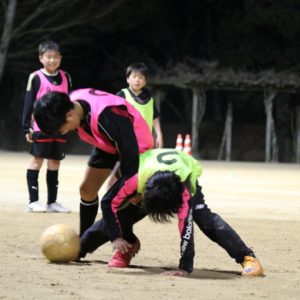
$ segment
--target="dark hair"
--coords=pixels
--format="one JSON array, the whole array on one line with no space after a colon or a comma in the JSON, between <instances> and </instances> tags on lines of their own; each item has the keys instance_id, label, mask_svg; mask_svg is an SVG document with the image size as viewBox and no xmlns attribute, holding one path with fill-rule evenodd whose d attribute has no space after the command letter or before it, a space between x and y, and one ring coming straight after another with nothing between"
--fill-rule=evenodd
<instances>
[{"instance_id":1,"label":"dark hair","mask_svg":"<svg viewBox=\"0 0 300 300\"><path fill-rule=\"evenodd\" d=\"M34 105L33 114L35 120L41 131L47 134L52 134L59 133L59 129L66 123L66 115L70 110L74 108L74 105L67 94L58 92L49 92L40 98L36 100Z\"/></svg>"},{"instance_id":2,"label":"dark hair","mask_svg":"<svg viewBox=\"0 0 300 300\"><path fill-rule=\"evenodd\" d=\"M38 53L39 55L43 55L46 51L51 50L56 51L61 54L61 50L58 44L52 41L48 40L47 41L41 42L38 47Z\"/></svg>"},{"instance_id":3,"label":"dark hair","mask_svg":"<svg viewBox=\"0 0 300 300\"><path fill-rule=\"evenodd\" d=\"M158 222L168 222L173 215L177 213L181 207L183 202L182 199L183 185L180 179L180 177L173 172L167 171L157 171L148 179L145 185L145 189L143 195L143 206L146 212L153 221Z\"/></svg>"},{"instance_id":4,"label":"dark hair","mask_svg":"<svg viewBox=\"0 0 300 300\"><path fill-rule=\"evenodd\" d=\"M128 78L132 72L138 72L145 76L146 80L148 77L150 72L148 67L145 63L141 62L135 62L128 66L126 70L126 78Z\"/></svg>"}]
</instances>

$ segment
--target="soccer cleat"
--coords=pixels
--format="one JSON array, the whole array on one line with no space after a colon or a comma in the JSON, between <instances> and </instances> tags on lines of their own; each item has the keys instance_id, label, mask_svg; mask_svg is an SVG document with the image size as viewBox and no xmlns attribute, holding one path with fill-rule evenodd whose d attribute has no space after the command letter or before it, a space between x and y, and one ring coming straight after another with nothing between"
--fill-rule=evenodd
<instances>
[{"instance_id":1,"label":"soccer cleat","mask_svg":"<svg viewBox=\"0 0 300 300\"><path fill-rule=\"evenodd\" d=\"M264 271L262 266L257 258L249 256L245 256L244 259L245 260L241 263L243 267L243 271L242 271L241 275L246 276L262 276Z\"/></svg>"},{"instance_id":2,"label":"soccer cleat","mask_svg":"<svg viewBox=\"0 0 300 300\"><path fill-rule=\"evenodd\" d=\"M118 249L108 263L108 266L111 267L120 268L124 268L128 266L129 265L132 258L136 254L137 254L140 249L140 241L137 239L132 245L132 246L129 251L125 253L121 253Z\"/></svg>"},{"instance_id":3,"label":"soccer cleat","mask_svg":"<svg viewBox=\"0 0 300 300\"><path fill-rule=\"evenodd\" d=\"M46 212L46 208L37 201L29 203L28 208L28 212L38 213L42 213Z\"/></svg>"},{"instance_id":4,"label":"soccer cleat","mask_svg":"<svg viewBox=\"0 0 300 300\"><path fill-rule=\"evenodd\" d=\"M52 203L48 205L47 206L47 212L53 213L57 212L58 213L70 213L71 211L71 210L63 206L59 203L57 202L53 202L55 203Z\"/></svg>"}]
</instances>

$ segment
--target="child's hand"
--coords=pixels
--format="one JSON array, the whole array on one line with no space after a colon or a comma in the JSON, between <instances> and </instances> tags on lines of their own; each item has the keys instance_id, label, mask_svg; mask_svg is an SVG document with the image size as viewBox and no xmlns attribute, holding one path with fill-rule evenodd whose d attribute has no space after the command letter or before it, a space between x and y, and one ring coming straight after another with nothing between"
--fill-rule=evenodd
<instances>
[{"instance_id":1,"label":"child's hand","mask_svg":"<svg viewBox=\"0 0 300 300\"><path fill-rule=\"evenodd\" d=\"M155 144L156 148L163 148L163 139L162 135L157 135Z\"/></svg>"},{"instance_id":2,"label":"child's hand","mask_svg":"<svg viewBox=\"0 0 300 300\"><path fill-rule=\"evenodd\" d=\"M30 132L26 134L25 137L28 143L33 143L32 134L32 132Z\"/></svg>"},{"instance_id":3,"label":"child's hand","mask_svg":"<svg viewBox=\"0 0 300 300\"><path fill-rule=\"evenodd\" d=\"M183 270L178 269L176 270L166 271L161 273L161 275L168 276L187 276L189 273Z\"/></svg>"},{"instance_id":4,"label":"child's hand","mask_svg":"<svg viewBox=\"0 0 300 300\"><path fill-rule=\"evenodd\" d=\"M117 250L121 252L122 254L127 253L132 246L132 245L122 238L119 238L115 239L112 243L113 246L113 250Z\"/></svg>"}]
</instances>

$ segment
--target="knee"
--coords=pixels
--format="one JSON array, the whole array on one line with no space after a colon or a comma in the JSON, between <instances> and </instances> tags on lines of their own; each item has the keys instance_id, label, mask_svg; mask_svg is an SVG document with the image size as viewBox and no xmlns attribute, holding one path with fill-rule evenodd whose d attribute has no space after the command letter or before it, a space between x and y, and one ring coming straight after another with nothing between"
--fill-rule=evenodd
<instances>
[{"instance_id":1,"label":"knee","mask_svg":"<svg viewBox=\"0 0 300 300\"><path fill-rule=\"evenodd\" d=\"M95 199L97 196L97 192L94 192L90 189L89 189L87 185L83 183L84 184L81 184L79 189L80 195L81 198L86 201L91 201L95 200Z\"/></svg>"},{"instance_id":2,"label":"knee","mask_svg":"<svg viewBox=\"0 0 300 300\"><path fill-rule=\"evenodd\" d=\"M29 164L28 169L36 170L40 170L41 167L43 163L44 159L42 158L36 157L32 157Z\"/></svg>"},{"instance_id":3,"label":"knee","mask_svg":"<svg viewBox=\"0 0 300 300\"><path fill-rule=\"evenodd\" d=\"M55 160L51 159L51 160L49 159L47 164L48 168L48 169L53 170L58 170L60 166L60 162L59 160Z\"/></svg>"},{"instance_id":4,"label":"knee","mask_svg":"<svg viewBox=\"0 0 300 300\"><path fill-rule=\"evenodd\" d=\"M216 224L221 224L219 215L216 214L211 212L207 207L202 208L204 209L195 210L193 216L194 220L199 227L203 230L212 230L218 225Z\"/></svg>"}]
</instances>

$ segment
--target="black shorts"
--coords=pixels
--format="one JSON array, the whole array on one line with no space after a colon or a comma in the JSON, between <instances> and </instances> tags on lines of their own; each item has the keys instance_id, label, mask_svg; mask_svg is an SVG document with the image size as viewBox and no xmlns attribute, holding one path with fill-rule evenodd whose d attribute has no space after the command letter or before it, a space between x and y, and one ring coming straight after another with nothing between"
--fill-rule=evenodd
<instances>
[{"instance_id":1,"label":"black shorts","mask_svg":"<svg viewBox=\"0 0 300 300\"><path fill-rule=\"evenodd\" d=\"M56 160L61 160L65 158L66 139L66 135L57 134L55 135L47 135L41 132L33 132L32 139L33 139L33 143L31 145L29 152L33 156Z\"/></svg>"},{"instance_id":2,"label":"black shorts","mask_svg":"<svg viewBox=\"0 0 300 300\"><path fill-rule=\"evenodd\" d=\"M89 166L91 167L103 169L113 169L116 163L119 159L119 155L117 154L112 154L104 151L98 148L94 147L91 153L88 163Z\"/></svg>"}]
</instances>

